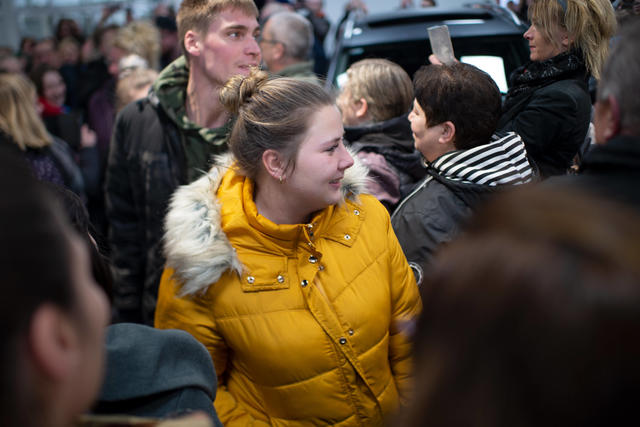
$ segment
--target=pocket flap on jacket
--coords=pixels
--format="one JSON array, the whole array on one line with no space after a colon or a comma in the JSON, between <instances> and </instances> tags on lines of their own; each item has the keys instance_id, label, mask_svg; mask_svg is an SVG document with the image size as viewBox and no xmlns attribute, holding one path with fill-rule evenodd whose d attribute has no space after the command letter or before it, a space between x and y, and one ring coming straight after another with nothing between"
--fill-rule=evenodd
<instances>
[{"instance_id":1,"label":"pocket flap on jacket","mask_svg":"<svg viewBox=\"0 0 640 427\"><path fill-rule=\"evenodd\" d=\"M246 268L243 272L241 279L241 284L243 292L254 292L283 289L289 288L290 277L287 271L287 259L285 256L279 257L272 255L261 256L252 254L251 262L244 264Z\"/></svg>"}]
</instances>

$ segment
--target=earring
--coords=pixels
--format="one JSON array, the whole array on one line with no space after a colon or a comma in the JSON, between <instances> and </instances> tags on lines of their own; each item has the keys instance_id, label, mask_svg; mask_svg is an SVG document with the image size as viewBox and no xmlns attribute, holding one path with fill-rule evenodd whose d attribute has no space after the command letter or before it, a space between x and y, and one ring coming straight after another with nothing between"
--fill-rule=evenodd
<instances>
[{"instance_id":1,"label":"earring","mask_svg":"<svg viewBox=\"0 0 640 427\"><path fill-rule=\"evenodd\" d=\"M279 178L279 182L281 185L284 181L283 175L280 175Z\"/></svg>"}]
</instances>

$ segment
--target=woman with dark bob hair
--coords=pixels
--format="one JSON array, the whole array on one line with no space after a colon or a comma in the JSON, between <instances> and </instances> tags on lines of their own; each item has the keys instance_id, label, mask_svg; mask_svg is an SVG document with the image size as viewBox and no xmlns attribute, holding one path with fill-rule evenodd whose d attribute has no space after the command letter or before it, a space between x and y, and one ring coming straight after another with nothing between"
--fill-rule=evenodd
<instances>
[{"instance_id":1,"label":"woman with dark bob hair","mask_svg":"<svg viewBox=\"0 0 640 427\"><path fill-rule=\"evenodd\" d=\"M538 166L542 177L565 174L585 140L589 126L591 110L591 100L588 90L589 76L599 79L603 63L608 53L609 41L616 31L615 15L610 0L534 0L529 7L530 27L524 34L530 49L530 61L516 70L510 77L510 87L503 106L503 114L498 125L499 130L516 132L524 139L528 153Z\"/></svg>"},{"instance_id":2,"label":"woman with dark bob hair","mask_svg":"<svg viewBox=\"0 0 640 427\"><path fill-rule=\"evenodd\" d=\"M423 287L424 310L416 329L416 394L410 410L406 411L399 426L591 426L638 425L640 418L637 408L640 390L640 218L623 207L589 196L558 189L531 189L497 198L477 215L464 236L443 250L436 259Z\"/></svg>"},{"instance_id":3,"label":"woman with dark bob hair","mask_svg":"<svg viewBox=\"0 0 640 427\"><path fill-rule=\"evenodd\" d=\"M410 341L407 332L421 305L415 280L392 229L387 211L373 196L363 193L367 171L356 164L343 144L343 125L334 98L318 85L289 78L268 79L266 73L254 70L249 77L234 76L220 93L222 103L238 118L228 139L233 157L219 160L207 175L174 193L165 225L165 250L167 265L161 281L155 320L156 327L185 329L203 343L211 354L219 380L215 408L226 427L253 425L378 425L407 399L410 376Z\"/></svg>"}]
</instances>

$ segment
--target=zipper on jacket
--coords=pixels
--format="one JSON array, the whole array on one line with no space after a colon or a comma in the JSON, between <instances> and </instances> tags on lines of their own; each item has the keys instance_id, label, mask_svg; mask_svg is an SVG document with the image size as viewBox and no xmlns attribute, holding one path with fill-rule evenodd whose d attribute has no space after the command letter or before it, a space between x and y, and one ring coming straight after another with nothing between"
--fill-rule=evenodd
<instances>
[{"instance_id":1,"label":"zipper on jacket","mask_svg":"<svg viewBox=\"0 0 640 427\"><path fill-rule=\"evenodd\" d=\"M411 198L419 191L423 189L429 181L433 179L434 178L430 175L426 177L425 178L422 183L418 186L408 195L402 201L397 207L394 211L390 219L392 223L394 219L399 210L403 207L406 202Z\"/></svg>"}]
</instances>

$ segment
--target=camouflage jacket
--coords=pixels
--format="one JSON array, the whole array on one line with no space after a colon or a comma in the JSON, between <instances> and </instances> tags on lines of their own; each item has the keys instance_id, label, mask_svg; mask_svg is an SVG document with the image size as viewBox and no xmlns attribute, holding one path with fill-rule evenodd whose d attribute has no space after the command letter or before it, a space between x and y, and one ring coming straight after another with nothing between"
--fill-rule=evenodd
<instances>
[{"instance_id":1,"label":"camouflage jacket","mask_svg":"<svg viewBox=\"0 0 640 427\"><path fill-rule=\"evenodd\" d=\"M321 82L317 75L313 71L313 61L307 61L294 64L289 66L273 74L282 77L289 77L307 81L312 83L321 84Z\"/></svg>"}]
</instances>

